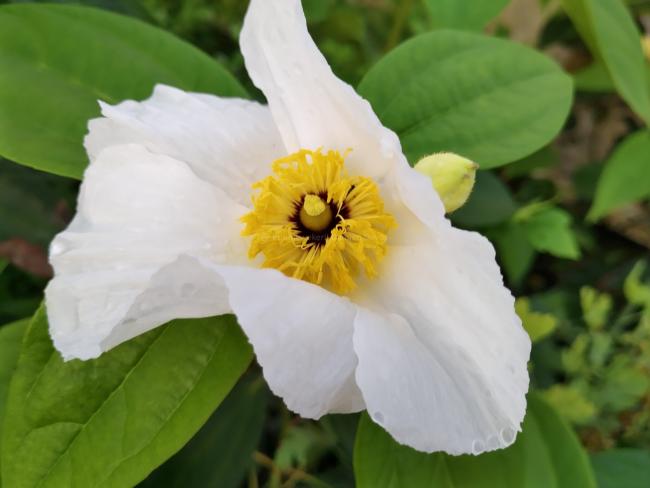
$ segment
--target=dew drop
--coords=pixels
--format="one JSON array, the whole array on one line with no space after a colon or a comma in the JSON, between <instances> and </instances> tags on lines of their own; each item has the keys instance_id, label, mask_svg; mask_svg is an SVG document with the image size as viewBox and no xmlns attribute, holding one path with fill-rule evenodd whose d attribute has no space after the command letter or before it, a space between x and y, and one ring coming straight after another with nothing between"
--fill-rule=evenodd
<instances>
[{"instance_id":1,"label":"dew drop","mask_svg":"<svg viewBox=\"0 0 650 488\"><path fill-rule=\"evenodd\" d=\"M474 455L478 455L485 451L485 444L480 440L474 440L472 444L472 451Z\"/></svg>"},{"instance_id":2,"label":"dew drop","mask_svg":"<svg viewBox=\"0 0 650 488\"><path fill-rule=\"evenodd\" d=\"M58 240L57 240L53 242L52 243L50 247L50 252L52 256L55 256L63 253L67 251L67 246L62 242Z\"/></svg>"},{"instance_id":3,"label":"dew drop","mask_svg":"<svg viewBox=\"0 0 650 488\"><path fill-rule=\"evenodd\" d=\"M498 449L500 444L500 440L495 436L492 436L488 438L487 442L487 446L489 450L494 450Z\"/></svg>"},{"instance_id":4,"label":"dew drop","mask_svg":"<svg viewBox=\"0 0 650 488\"><path fill-rule=\"evenodd\" d=\"M502 440L505 445L509 445L513 443L514 441L516 436L516 432L513 428L509 427L507 427L502 430L500 434Z\"/></svg>"},{"instance_id":5,"label":"dew drop","mask_svg":"<svg viewBox=\"0 0 650 488\"><path fill-rule=\"evenodd\" d=\"M382 413L378 411L379 412L374 412L372 415L373 420L377 423L381 425L384 421L384 417Z\"/></svg>"}]
</instances>

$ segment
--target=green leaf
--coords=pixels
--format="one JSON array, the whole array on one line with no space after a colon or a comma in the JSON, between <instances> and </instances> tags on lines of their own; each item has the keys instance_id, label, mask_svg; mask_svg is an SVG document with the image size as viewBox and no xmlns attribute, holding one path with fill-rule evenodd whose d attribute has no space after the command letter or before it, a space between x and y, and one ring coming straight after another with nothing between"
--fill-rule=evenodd
<instances>
[{"instance_id":1,"label":"green leaf","mask_svg":"<svg viewBox=\"0 0 650 488\"><path fill-rule=\"evenodd\" d=\"M476 228L496 225L506 221L513 215L517 207L515 202L507 186L493 173L484 171L479 171L476 176L475 188L466 204L450 216L453 222L464 227Z\"/></svg>"},{"instance_id":2,"label":"green leaf","mask_svg":"<svg viewBox=\"0 0 650 488\"><path fill-rule=\"evenodd\" d=\"M515 306L516 312L521 319L524 328L529 335L533 343L537 342L549 336L557 328L557 318L550 314L537 312L531 310L529 299L525 298L516 299Z\"/></svg>"},{"instance_id":3,"label":"green leaf","mask_svg":"<svg viewBox=\"0 0 650 488\"><path fill-rule=\"evenodd\" d=\"M2 445L3 421L7 395L11 379L13 375L20 351L21 342L30 319L27 319L0 327L0 450Z\"/></svg>"},{"instance_id":4,"label":"green leaf","mask_svg":"<svg viewBox=\"0 0 650 488\"><path fill-rule=\"evenodd\" d=\"M519 286L532 266L537 253L528 240L525 230L521 224L512 221L488 234L494 242L498 252L499 260L503 266L509 281L515 286Z\"/></svg>"},{"instance_id":5,"label":"green leaf","mask_svg":"<svg viewBox=\"0 0 650 488\"><path fill-rule=\"evenodd\" d=\"M571 228L571 215L567 212L558 208L548 207L540 210L536 212L523 223L526 234L531 245L539 252L546 252L560 258L577 259L580 257L580 250L575 236Z\"/></svg>"},{"instance_id":6,"label":"green leaf","mask_svg":"<svg viewBox=\"0 0 650 488\"><path fill-rule=\"evenodd\" d=\"M114 104L125 99L141 100L149 97L156 83L165 83L182 89L213 93L226 96L245 96L245 92L234 78L208 56L169 34L140 21L103 11L78 6L21 4L0 6L0 154L14 161L56 174L79 178L88 162L82 143L88 120L99 115L98 99Z\"/></svg>"},{"instance_id":7,"label":"green leaf","mask_svg":"<svg viewBox=\"0 0 650 488\"><path fill-rule=\"evenodd\" d=\"M550 405L554 407L559 414L569 422L577 424L583 424L592 421L597 412L596 406L589 400L584 395L579 389L565 385L557 384L543 392L543 397Z\"/></svg>"},{"instance_id":8,"label":"green leaf","mask_svg":"<svg viewBox=\"0 0 650 488\"><path fill-rule=\"evenodd\" d=\"M637 113L648 123L650 122L650 94L645 61L640 42L641 36L629 11L621 0L562 0L564 7L580 34L591 50L603 63L620 94Z\"/></svg>"},{"instance_id":9,"label":"green leaf","mask_svg":"<svg viewBox=\"0 0 650 488\"><path fill-rule=\"evenodd\" d=\"M6 485L17 488L38 486L43 487L75 486L84 487L132 487L183 446L210 416L248 365L252 356L251 349L232 316L207 319L174 321L126 343L106 353L96 360L63 362L50 341L45 313L41 307L27 330L17 368L10 389L2 448L2 478Z\"/></svg>"},{"instance_id":10,"label":"green leaf","mask_svg":"<svg viewBox=\"0 0 650 488\"><path fill-rule=\"evenodd\" d=\"M650 308L650 284L646 284L643 280L643 276L647 267L647 262L643 261L639 261L635 265L625 280L623 289L625 296L629 303L642 306L646 308Z\"/></svg>"},{"instance_id":11,"label":"green leaf","mask_svg":"<svg viewBox=\"0 0 650 488\"><path fill-rule=\"evenodd\" d=\"M593 396L597 399L597 403L605 407L615 411L619 411L631 408L638 404L650 390L650 379L647 374L640 365L634 364L632 359L628 356L622 355L615 358L611 365L605 370L602 386L594 391Z\"/></svg>"},{"instance_id":12,"label":"green leaf","mask_svg":"<svg viewBox=\"0 0 650 488\"><path fill-rule=\"evenodd\" d=\"M576 90L587 92L610 92L615 90L612 80L607 70L603 64L599 62L595 62L574 74L574 81Z\"/></svg>"},{"instance_id":13,"label":"green leaf","mask_svg":"<svg viewBox=\"0 0 650 488\"><path fill-rule=\"evenodd\" d=\"M598 482L599 488L646 488L650 479L650 451L641 449L615 449L591 455L591 460Z\"/></svg>"},{"instance_id":14,"label":"green leaf","mask_svg":"<svg viewBox=\"0 0 650 488\"><path fill-rule=\"evenodd\" d=\"M598 182L595 199L587 217L592 221L596 221L611 211L626 204L650 197L650 164L648 164L648 154L650 154L650 132L642 131L629 136L623 143L618 146L606 165Z\"/></svg>"},{"instance_id":15,"label":"green leaf","mask_svg":"<svg viewBox=\"0 0 650 488\"><path fill-rule=\"evenodd\" d=\"M268 392L262 378L244 378L226 398L204 426L184 448L154 472L139 488L203 488L207 486L217 486L221 488L237 488L253 463L253 453L259 442L262 432L268 400Z\"/></svg>"},{"instance_id":16,"label":"green leaf","mask_svg":"<svg viewBox=\"0 0 650 488\"><path fill-rule=\"evenodd\" d=\"M595 488L595 482L586 454L571 429L561 419L556 412L535 395L529 395L529 406L522 432L513 446L507 449L481 455L453 457L443 453L425 454L398 444L381 428L364 415L359 426L355 450L355 473L358 488L443 487L447 488L466 487L539 488L553 487L558 488Z\"/></svg>"},{"instance_id":17,"label":"green leaf","mask_svg":"<svg viewBox=\"0 0 650 488\"><path fill-rule=\"evenodd\" d=\"M589 345L589 335L585 333L577 336L574 340L569 348L563 349L561 355L563 367L568 373L573 374L584 372L587 366L586 356Z\"/></svg>"},{"instance_id":18,"label":"green leaf","mask_svg":"<svg viewBox=\"0 0 650 488\"><path fill-rule=\"evenodd\" d=\"M568 114L572 100L572 80L552 60L533 50L513 42L469 33L443 30L421 35L406 42L388 54L368 72L359 87L360 94L368 99L383 123L398 133L411 164L428 154L446 151L455 152L476 162L484 169L500 166L521 159L546 145L560 130Z\"/></svg>"},{"instance_id":19,"label":"green leaf","mask_svg":"<svg viewBox=\"0 0 650 488\"><path fill-rule=\"evenodd\" d=\"M148 10L141 4L141 0L11 0L4 2L0 1L0 3L37 3L74 4L95 7L134 17L140 18L144 20L151 20L151 16L148 14Z\"/></svg>"},{"instance_id":20,"label":"green leaf","mask_svg":"<svg viewBox=\"0 0 650 488\"><path fill-rule=\"evenodd\" d=\"M583 314L583 318L588 327L592 330L601 330L607 322L613 306L613 300L610 294L604 293L600 293L595 289L589 286L585 286L580 289L580 301Z\"/></svg>"},{"instance_id":21,"label":"green leaf","mask_svg":"<svg viewBox=\"0 0 650 488\"><path fill-rule=\"evenodd\" d=\"M488 22L497 16L506 6L510 0L426 0L425 3L431 14L432 22L436 28L444 28L470 30L482 30Z\"/></svg>"}]
</instances>

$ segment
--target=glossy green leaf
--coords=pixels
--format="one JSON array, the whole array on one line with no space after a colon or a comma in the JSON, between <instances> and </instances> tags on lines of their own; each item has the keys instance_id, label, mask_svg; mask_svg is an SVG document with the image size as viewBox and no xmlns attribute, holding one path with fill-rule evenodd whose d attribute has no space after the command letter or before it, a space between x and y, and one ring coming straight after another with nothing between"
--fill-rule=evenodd
<instances>
[{"instance_id":1,"label":"glossy green leaf","mask_svg":"<svg viewBox=\"0 0 650 488\"><path fill-rule=\"evenodd\" d=\"M76 360L64 363L51 344L45 314L41 307L27 330L18 364L10 389L2 447L2 478L7 486L15 487L132 487L183 446L205 422L230 390L250 362L253 352L232 316L207 319L174 321L113 349L96 360L84 362Z\"/></svg>"},{"instance_id":2,"label":"glossy green leaf","mask_svg":"<svg viewBox=\"0 0 650 488\"><path fill-rule=\"evenodd\" d=\"M442 30L422 35L406 42L388 54L370 70L359 86L360 93L369 100L383 123L398 133L410 162L414 164L424 155L444 151L454 152L477 162L483 169L495 167L521 159L542 147L558 133L567 117L572 100L572 81L552 60L533 50L510 41L468 33Z\"/></svg>"},{"instance_id":3,"label":"glossy green leaf","mask_svg":"<svg viewBox=\"0 0 650 488\"><path fill-rule=\"evenodd\" d=\"M509 219L516 210L517 206L507 186L495 175L489 172L479 171L476 176L475 188L466 204L450 216L454 223L464 227L476 228L497 225Z\"/></svg>"},{"instance_id":4,"label":"glossy green leaf","mask_svg":"<svg viewBox=\"0 0 650 488\"><path fill-rule=\"evenodd\" d=\"M447 488L473 487L518 488L595 488L595 481L586 454L572 431L548 405L534 395L529 395L529 406L522 432L513 446L507 449L481 455L453 457L442 453L424 454L398 444L380 427L373 423L367 415L363 416L359 426L355 450L355 473L358 488L442 487Z\"/></svg>"},{"instance_id":5,"label":"glossy green leaf","mask_svg":"<svg viewBox=\"0 0 650 488\"><path fill-rule=\"evenodd\" d=\"M9 0L1 3L42 3L65 4L70 4L83 5L91 7L95 7L134 17L140 18L144 20L152 20L147 9L142 4L142 0Z\"/></svg>"},{"instance_id":6,"label":"glossy green leaf","mask_svg":"<svg viewBox=\"0 0 650 488\"><path fill-rule=\"evenodd\" d=\"M10 382L13 375L20 351L22 339L28 324L29 324L29 318L15 323L4 325L0 327L0 450L2 446L2 440L4 413ZM0 486L2 486L2 479L0 475ZM0 460L0 471L1 469L1 458Z\"/></svg>"},{"instance_id":7,"label":"glossy green leaf","mask_svg":"<svg viewBox=\"0 0 650 488\"><path fill-rule=\"evenodd\" d=\"M626 6L621 0L562 0L563 5L583 38L595 55L602 61L620 94L641 117L650 123L650 93L644 56L640 45L640 33L636 26L633 18Z\"/></svg>"},{"instance_id":8,"label":"glossy green leaf","mask_svg":"<svg viewBox=\"0 0 650 488\"><path fill-rule=\"evenodd\" d=\"M159 468L142 484L139 488L202 488L206 487L237 488L253 463L253 454L259 442L262 432L268 400L268 391L262 378L245 378L236 386L194 438L179 452Z\"/></svg>"},{"instance_id":9,"label":"glossy green leaf","mask_svg":"<svg viewBox=\"0 0 650 488\"><path fill-rule=\"evenodd\" d=\"M650 148L650 131L641 131L630 136L621 144L617 148L607 163L598 182L595 199L588 215L589 219L593 221L597 220L611 211L626 204L650 197L650 166L649 162Z\"/></svg>"},{"instance_id":10,"label":"glossy green leaf","mask_svg":"<svg viewBox=\"0 0 650 488\"><path fill-rule=\"evenodd\" d=\"M12 376L18 359L21 344L24 333L30 319L28 319L0 326L0 440L1 442L2 422L9 385Z\"/></svg>"},{"instance_id":11,"label":"glossy green leaf","mask_svg":"<svg viewBox=\"0 0 650 488\"><path fill-rule=\"evenodd\" d=\"M571 227L571 215L567 212L558 208L546 208L537 212L523 223L526 234L531 245L539 252L546 252L560 258L575 259L579 258L580 254L580 250L575 236Z\"/></svg>"},{"instance_id":12,"label":"glossy green leaf","mask_svg":"<svg viewBox=\"0 0 650 488\"><path fill-rule=\"evenodd\" d=\"M425 3L431 14L432 24L438 28L446 28L468 30L482 30L488 22L494 18L506 7L510 0L426 0Z\"/></svg>"},{"instance_id":13,"label":"glossy green leaf","mask_svg":"<svg viewBox=\"0 0 650 488\"><path fill-rule=\"evenodd\" d=\"M591 460L598 482L599 488L646 488L650 479L650 451L641 449L615 449L591 455Z\"/></svg>"},{"instance_id":14,"label":"glossy green leaf","mask_svg":"<svg viewBox=\"0 0 650 488\"><path fill-rule=\"evenodd\" d=\"M198 50L167 33L137 20L90 8L74 6L21 4L0 6L0 155L17 162L60 175L79 178L88 162L82 144L88 120L99 115L98 99L114 104L125 99L143 99L149 97L156 83L163 83L186 89L228 96L245 96L238 82L213 60Z\"/></svg>"}]
</instances>

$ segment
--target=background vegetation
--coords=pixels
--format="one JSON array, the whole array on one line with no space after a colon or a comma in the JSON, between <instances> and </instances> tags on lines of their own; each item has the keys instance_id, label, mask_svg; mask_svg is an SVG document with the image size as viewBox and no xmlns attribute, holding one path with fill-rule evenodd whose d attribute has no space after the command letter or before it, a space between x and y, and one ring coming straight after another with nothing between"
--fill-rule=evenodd
<instances>
[{"instance_id":1,"label":"background vegetation","mask_svg":"<svg viewBox=\"0 0 650 488\"><path fill-rule=\"evenodd\" d=\"M155 362L156 353L166 360L165 340L176 346L176 365L193 352L191 341L178 331L185 326L210 334L211 323L180 321L134 342L93 368L53 360L40 305L44 286L51 275L46 256L48 242L73 216L78 182L85 160L78 138L62 142L47 131L54 124L81 135L96 97L86 86L108 87L107 100L133 77L145 79L131 96L144 99L156 80L190 89L263 98L247 78L237 40L247 2L232 0L86 0L47 3L83 4L128 16L173 33L214 58L239 81L239 85L209 61L135 27L94 13L61 18L71 36L58 39L48 16L0 5L0 153L9 159L0 159L0 325L0 361L0 418L7 411L2 434L2 483L7 486L130 486L140 482L146 487L269 487L572 486L645 487L650 477L650 281L647 267L650 245L650 74L650 1L590 0L303 0L312 35L337 74L370 99L385 123L399 132L410 160L436 150L452 150L473 158L483 167L470 203L451 217L457 226L480 231L494 242L508 284L518 298L517 309L534 341L531 365L531 407L521 439L509 450L476 458L420 455L397 445L363 415L329 416L317 423L294 417L268 390L234 321L225 317L218 335L209 336L223 363L205 363L206 370L232 370L215 384L197 382L184 405L192 415L149 426L157 437L145 446L138 443L150 433L137 430L119 446L110 446L115 390L128 396L152 381L167 382L174 366ZM496 87L479 112L473 112L465 134L446 130L462 123L462 108L451 106L425 134L400 134L409 107L384 110L382 86L415 77L441 99L431 102L442 115L447 72L408 63L422 54L433 67L453 34L445 30L484 32L490 40L469 39L489 55L461 61L462 75L482 86L495 79ZM55 65L76 73L74 50L91 52L96 74L72 87L48 71L21 64L28 58L26 27L56 42ZM145 75L121 72L109 58L137 55L106 37L93 38L91 33L117 30L135 46L147 46L178 71L171 81L154 69ZM433 31L439 36L409 47L409 56L381 58L405 40ZM540 85L521 85L526 70L549 73ZM546 65L551 58L573 79L573 98L566 97L566 77ZM117 386L110 383L138 364L139 372ZM147 475L182 446L209 416L207 423L178 454ZM158 415L143 399L137 416ZM23 358L8 394L22 339ZM522 55L523 65L493 66ZM139 365L140 354L146 355L154 374ZM97 453L93 435L105 440ZM540 53L520 53L522 44ZM37 313L30 328L23 319ZM0 1L4 4L47 2Z\"/></svg>"}]
</instances>

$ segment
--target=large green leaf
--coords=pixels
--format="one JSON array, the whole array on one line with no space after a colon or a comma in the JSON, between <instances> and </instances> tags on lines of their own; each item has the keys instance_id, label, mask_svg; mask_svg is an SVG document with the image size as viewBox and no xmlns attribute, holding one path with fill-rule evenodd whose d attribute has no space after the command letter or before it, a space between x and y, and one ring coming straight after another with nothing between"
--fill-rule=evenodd
<instances>
[{"instance_id":1,"label":"large green leaf","mask_svg":"<svg viewBox=\"0 0 650 488\"><path fill-rule=\"evenodd\" d=\"M208 418L230 390L251 360L252 351L232 316L195 320L178 320L128 342L92 361L63 361L51 345L45 313L42 308L35 316L26 333L21 354L12 382L7 405L2 447L2 477L6 485L14 488L29 487L130 487L140 481L187 442Z\"/></svg>"},{"instance_id":2,"label":"large green leaf","mask_svg":"<svg viewBox=\"0 0 650 488\"><path fill-rule=\"evenodd\" d=\"M0 0L0 3L43 3L74 4L95 7L138 18L145 20L152 20L147 8L142 5L140 0L12 0L4 1Z\"/></svg>"},{"instance_id":3,"label":"large green leaf","mask_svg":"<svg viewBox=\"0 0 650 488\"><path fill-rule=\"evenodd\" d=\"M2 439L4 411L10 382L18 359L22 339L30 319L27 319L0 327L0 449Z\"/></svg>"},{"instance_id":4,"label":"large green leaf","mask_svg":"<svg viewBox=\"0 0 650 488\"><path fill-rule=\"evenodd\" d=\"M149 96L156 83L164 83L188 90L214 93L226 96L245 96L244 91L233 77L205 54L165 32L134 19L90 8L73 6L21 4L0 6L0 155L20 163L61 175L79 178L88 162L82 144L88 120L99 115L98 99L114 104L124 99L143 99Z\"/></svg>"},{"instance_id":5,"label":"large green leaf","mask_svg":"<svg viewBox=\"0 0 650 488\"><path fill-rule=\"evenodd\" d=\"M411 163L428 154L440 151L456 152L476 162L484 169L499 166L525 157L548 143L560 130L568 114L572 100L572 80L551 60L538 52L510 41L468 33L442 30L422 35L404 43L389 54L370 70L359 86L360 93L369 100L383 123L397 132Z\"/></svg>"},{"instance_id":6,"label":"large green leaf","mask_svg":"<svg viewBox=\"0 0 650 488\"><path fill-rule=\"evenodd\" d=\"M646 488L650 479L650 451L639 449L615 449L592 455L591 459L600 488Z\"/></svg>"},{"instance_id":7,"label":"large green leaf","mask_svg":"<svg viewBox=\"0 0 650 488\"><path fill-rule=\"evenodd\" d=\"M487 23L495 17L503 10L510 0L426 0L425 3L431 14L432 22L435 27L471 30L480 30L484 28Z\"/></svg>"},{"instance_id":8,"label":"large green leaf","mask_svg":"<svg viewBox=\"0 0 650 488\"><path fill-rule=\"evenodd\" d=\"M563 5L583 38L593 52L603 63L620 94L640 116L650 123L650 94L645 63L640 41L640 34L630 13L622 0L562 0Z\"/></svg>"},{"instance_id":9,"label":"large green leaf","mask_svg":"<svg viewBox=\"0 0 650 488\"><path fill-rule=\"evenodd\" d=\"M650 154L650 132L642 131L629 136L616 150L607 163L598 182L594 201L589 213L590 220L596 220L618 207L641 199L650 197L650 162L648 158Z\"/></svg>"},{"instance_id":10,"label":"large green leaf","mask_svg":"<svg viewBox=\"0 0 650 488\"><path fill-rule=\"evenodd\" d=\"M195 437L178 453L158 469L142 484L139 488L202 488L206 487L237 488L253 463L253 454L259 442L263 430L268 397L268 391L261 377L245 378L230 394Z\"/></svg>"},{"instance_id":11,"label":"large green leaf","mask_svg":"<svg viewBox=\"0 0 650 488\"><path fill-rule=\"evenodd\" d=\"M398 444L380 427L373 423L367 415L362 418L358 431L355 452L355 471L358 488L442 487L446 488L469 487L514 488L595 488L595 481L586 454L572 431L548 405L534 395L529 395L529 407L523 430L514 445L507 449L477 456L466 456L454 457L442 453L424 454Z\"/></svg>"}]
</instances>

